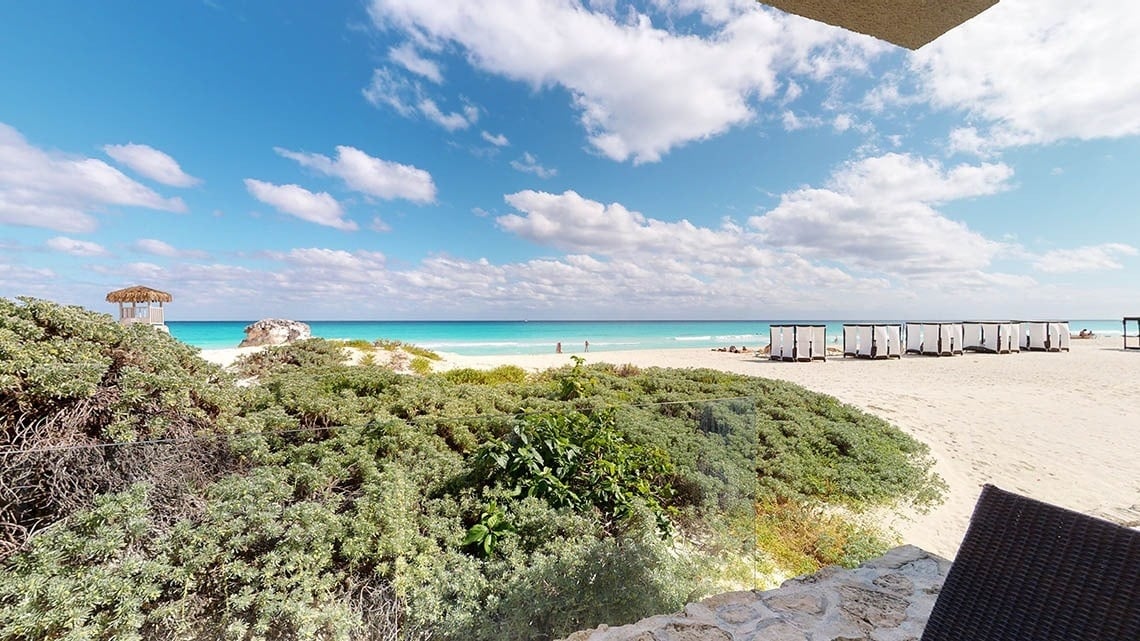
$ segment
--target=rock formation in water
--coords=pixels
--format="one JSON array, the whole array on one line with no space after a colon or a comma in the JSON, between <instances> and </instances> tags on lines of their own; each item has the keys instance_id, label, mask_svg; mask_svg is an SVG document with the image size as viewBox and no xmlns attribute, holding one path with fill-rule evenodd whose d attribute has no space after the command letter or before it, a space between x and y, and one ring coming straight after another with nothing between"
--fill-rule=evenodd
<instances>
[{"instance_id":1,"label":"rock formation in water","mask_svg":"<svg viewBox=\"0 0 1140 641\"><path fill-rule=\"evenodd\" d=\"M311 337L311 328L306 324L298 321L283 319L263 319L249 325L245 329L246 338L240 343L239 347L247 347L284 344L306 339Z\"/></svg>"}]
</instances>

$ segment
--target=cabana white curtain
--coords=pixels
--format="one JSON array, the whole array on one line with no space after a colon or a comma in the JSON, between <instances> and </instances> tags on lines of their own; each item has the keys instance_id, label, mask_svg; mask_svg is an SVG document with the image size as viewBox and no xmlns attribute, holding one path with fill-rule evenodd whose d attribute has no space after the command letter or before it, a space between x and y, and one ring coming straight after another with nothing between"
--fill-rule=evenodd
<instances>
[{"instance_id":1,"label":"cabana white curtain","mask_svg":"<svg viewBox=\"0 0 1140 641\"><path fill-rule=\"evenodd\" d=\"M1049 351L1070 351L1070 342L1071 336L1068 322L1051 322L1049 325Z\"/></svg>"},{"instance_id":2,"label":"cabana white curtain","mask_svg":"<svg viewBox=\"0 0 1140 641\"><path fill-rule=\"evenodd\" d=\"M853 325L844 325L843 330L843 341L844 357L851 356L858 356L858 339L857 337L858 327Z\"/></svg>"},{"instance_id":3,"label":"cabana white curtain","mask_svg":"<svg viewBox=\"0 0 1140 641\"><path fill-rule=\"evenodd\" d=\"M826 326L802 325L771 325L770 330L770 360L797 361L826 360Z\"/></svg>"},{"instance_id":4,"label":"cabana white curtain","mask_svg":"<svg viewBox=\"0 0 1140 641\"><path fill-rule=\"evenodd\" d=\"M922 333L922 326L918 324L907 323L906 328L906 349L907 353L922 353L923 338Z\"/></svg>"},{"instance_id":5,"label":"cabana white curtain","mask_svg":"<svg viewBox=\"0 0 1140 641\"><path fill-rule=\"evenodd\" d=\"M963 354L963 323L951 322L919 323L906 323L907 347L907 352L927 355L948 356Z\"/></svg>"},{"instance_id":6,"label":"cabana white curtain","mask_svg":"<svg viewBox=\"0 0 1140 641\"><path fill-rule=\"evenodd\" d=\"M1033 351L1070 351L1070 330L1068 321L1025 321L1021 323L1022 329L1025 333L1022 339L1022 349Z\"/></svg>"},{"instance_id":7,"label":"cabana white curtain","mask_svg":"<svg viewBox=\"0 0 1140 641\"><path fill-rule=\"evenodd\" d=\"M1019 344L1016 336L1018 324L1005 321L967 321L962 323L963 331L962 349L969 351L987 352L1000 354L1019 351Z\"/></svg>"},{"instance_id":8,"label":"cabana white curtain","mask_svg":"<svg viewBox=\"0 0 1140 641\"><path fill-rule=\"evenodd\" d=\"M900 325L876 324L844 324L844 356L851 356L859 358L900 358L903 352L901 339L902 333Z\"/></svg>"}]
</instances>

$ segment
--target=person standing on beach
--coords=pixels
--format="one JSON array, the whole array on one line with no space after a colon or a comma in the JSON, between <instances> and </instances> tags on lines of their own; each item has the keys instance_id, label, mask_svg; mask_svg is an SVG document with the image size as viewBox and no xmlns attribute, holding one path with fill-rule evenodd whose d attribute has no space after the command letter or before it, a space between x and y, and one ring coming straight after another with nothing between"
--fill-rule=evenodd
<instances>
[{"instance_id":1,"label":"person standing on beach","mask_svg":"<svg viewBox=\"0 0 1140 641\"><path fill-rule=\"evenodd\" d=\"M556 353L561 355L562 351L562 346L561 342L557 342L556 347Z\"/></svg>"},{"instance_id":2,"label":"person standing on beach","mask_svg":"<svg viewBox=\"0 0 1140 641\"><path fill-rule=\"evenodd\" d=\"M584 348L585 346L585 351L588 352L589 350L589 342L587 339L585 342Z\"/></svg>"}]
</instances>

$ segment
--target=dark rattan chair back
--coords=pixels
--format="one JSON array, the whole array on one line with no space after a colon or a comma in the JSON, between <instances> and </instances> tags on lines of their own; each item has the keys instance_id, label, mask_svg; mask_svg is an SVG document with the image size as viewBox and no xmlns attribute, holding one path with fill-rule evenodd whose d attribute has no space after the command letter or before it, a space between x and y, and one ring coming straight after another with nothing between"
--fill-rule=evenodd
<instances>
[{"instance_id":1,"label":"dark rattan chair back","mask_svg":"<svg viewBox=\"0 0 1140 641\"><path fill-rule=\"evenodd\" d=\"M965 537L931 614L921 641L1140 641L1140 532L985 485Z\"/></svg>"}]
</instances>

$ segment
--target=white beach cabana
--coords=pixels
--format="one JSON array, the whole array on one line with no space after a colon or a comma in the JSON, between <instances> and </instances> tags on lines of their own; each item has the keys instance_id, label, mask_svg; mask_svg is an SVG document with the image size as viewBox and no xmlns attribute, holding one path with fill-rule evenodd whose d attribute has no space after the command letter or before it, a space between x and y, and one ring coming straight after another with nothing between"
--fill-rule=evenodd
<instances>
[{"instance_id":1,"label":"white beach cabana","mask_svg":"<svg viewBox=\"0 0 1140 641\"><path fill-rule=\"evenodd\" d=\"M771 360L807 362L814 360L826 360L826 325L797 324L795 325L770 325L770 351L769 356Z\"/></svg>"},{"instance_id":2,"label":"white beach cabana","mask_svg":"<svg viewBox=\"0 0 1140 641\"><path fill-rule=\"evenodd\" d=\"M1070 331L1068 321L1057 321L1034 320L1032 321L1021 321L1021 331L1025 333L1020 336L1021 349L1031 351L1070 351Z\"/></svg>"},{"instance_id":3,"label":"white beach cabana","mask_svg":"<svg viewBox=\"0 0 1140 641\"><path fill-rule=\"evenodd\" d=\"M962 321L963 335L962 347L964 351L971 351L1002 354L1021 351L1019 338L1020 324L1007 321Z\"/></svg>"},{"instance_id":4,"label":"white beach cabana","mask_svg":"<svg viewBox=\"0 0 1140 641\"><path fill-rule=\"evenodd\" d=\"M906 353L939 356L948 356L959 355L963 354L963 324L958 322L925 321L927 322L909 322L905 323L906 343Z\"/></svg>"},{"instance_id":5,"label":"white beach cabana","mask_svg":"<svg viewBox=\"0 0 1140 641\"><path fill-rule=\"evenodd\" d=\"M1122 322L1123 348L1126 350L1140 350L1140 317L1124 317ZM1129 333L1130 325L1134 327L1134 333Z\"/></svg>"},{"instance_id":6,"label":"white beach cabana","mask_svg":"<svg viewBox=\"0 0 1140 641\"><path fill-rule=\"evenodd\" d=\"M902 339L902 326L898 324L860 323L852 323L843 325L843 357L849 357L877 359L901 358L903 352Z\"/></svg>"}]
</instances>

